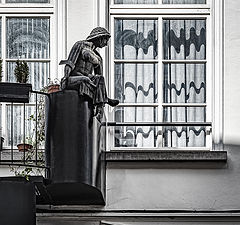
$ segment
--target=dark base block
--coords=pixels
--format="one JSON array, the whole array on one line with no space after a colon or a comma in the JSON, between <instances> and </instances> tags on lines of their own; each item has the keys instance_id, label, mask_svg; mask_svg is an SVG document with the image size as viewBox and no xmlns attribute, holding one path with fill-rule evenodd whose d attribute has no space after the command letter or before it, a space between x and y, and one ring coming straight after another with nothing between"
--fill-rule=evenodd
<instances>
[{"instance_id":1,"label":"dark base block","mask_svg":"<svg viewBox=\"0 0 240 225\"><path fill-rule=\"evenodd\" d=\"M2 177L0 180L0 224L7 225L17 225L21 224L30 225L36 225L36 215L35 217L36 210L35 191L34 184L25 180L25 178L15 177Z\"/></svg>"},{"instance_id":2,"label":"dark base block","mask_svg":"<svg viewBox=\"0 0 240 225\"><path fill-rule=\"evenodd\" d=\"M54 183L56 184L51 184L47 186L47 190L51 199L51 204L54 205L105 205L105 200L104 202L103 196L100 190L95 187L86 184L80 183Z\"/></svg>"}]
</instances>

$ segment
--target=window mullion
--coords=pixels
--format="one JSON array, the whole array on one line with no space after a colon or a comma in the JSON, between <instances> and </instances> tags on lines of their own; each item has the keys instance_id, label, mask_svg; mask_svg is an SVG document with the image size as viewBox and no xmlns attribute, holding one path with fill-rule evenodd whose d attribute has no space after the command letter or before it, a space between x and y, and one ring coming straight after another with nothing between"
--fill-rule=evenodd
<instances>
[{"instance_id":1,"label":"window mullion","mask_svg":"<svg viewBox=\"0 0 240 225\"><path fill-rule=\"evenodd\" d=\"M6 16L3 15L2 18L2 40L1 44L2 48L2 69L3 81L6 81L7 77L6 66L5 57L6 59ZM1 117L2 123L2 134L5 138L7 135L7 121L6 123L7 118L6 103L2 103L2 119Z\"/></svg>"},{"instance_id":2,"label":"window mullion","mask_svg":"<svg viewBox=\"0 0 240 225\"><path fill-rule=\"evenodd\" d=\"M158 94L158 101L157 118L157 122L163 122L163 109L162 105L163 101L163 62L162 64L163 56L163 51L162 42L163 44L162 35L162 23L163 19L162 16L159 16L158 19L158 74L157 78ZM161 129L161 136L158 141L157 145L158 147L162 147L163 145L162 127L157 128L160 129Z\"/></svg>"}]
</instances>

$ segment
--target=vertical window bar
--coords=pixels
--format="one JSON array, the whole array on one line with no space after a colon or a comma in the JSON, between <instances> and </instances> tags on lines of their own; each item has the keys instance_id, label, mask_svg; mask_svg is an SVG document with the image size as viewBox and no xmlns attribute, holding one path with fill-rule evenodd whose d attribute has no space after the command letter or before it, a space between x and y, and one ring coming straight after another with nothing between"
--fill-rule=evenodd
<instances>
[{"instance_id":1,"label":"vertical window bar","mask_svg":"<svg viewBox=\"0 0 240 225\"><path fill-rule=\"evenodd\" d=\"M24 166L26 162L25 147L25 102L23 105L23 143L24 141L23 145L24 143L23 159L23 162Z\"/></svg>"},{"instance_id":2,"label":"vertical window bar","mask_svg":"<svg viewBox=\"0 0 240 225\"><path fill-rule=\"evenodd\" d=\"M185 103L187 103L187 73L186 75L187 71L187 65L188 64L184 63L184 80L185 86L184 91L185 91L184 95L185 93ZM186 20L184 20L184 60L186 60L186 49L187 51L186 46ZM188 147L189 138L188 129L189 129L188 127L184 127L186 134L186 147ZM187 115L187 106L185 106L185 122L189 121L188 120Z\"/></svg>"},{"instance_id":3,"label":"vertical window bar","mask_svg":"<svg viewBox=\"0 0 240 225\"><path fill-rule=\"evenodd\" d=\"M11 103L11 161L13 164L13 103Z\"/></svg>"},{"instance_id":4,"label":"vertical window bar","mask_svg":"<svg viewBox=\"0 0 240 225\"><path fill-rule=\"evenodd\" d=\"M38 133L37 131L38 127L38 109L37 96L38 98L37 93L35 93L35 99L36 103L35 104L36 110L35 119L36 117L35 121L36 119L35 124L35 163L37 166L37 162L38 158L37 156L38 148L38 141L37 143Z\"/></svg>"}]
</instances>

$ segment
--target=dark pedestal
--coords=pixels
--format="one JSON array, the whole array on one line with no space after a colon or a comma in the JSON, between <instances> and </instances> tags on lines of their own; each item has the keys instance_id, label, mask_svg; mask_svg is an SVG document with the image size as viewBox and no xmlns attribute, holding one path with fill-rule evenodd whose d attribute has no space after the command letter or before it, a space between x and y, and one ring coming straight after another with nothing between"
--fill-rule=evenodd
<instances>
[{"instance_id":1,"label":"dark pedestal","mask_svg":"<svg viewBox=\"0 0 240 225\"><path fill-rule=\"evenodd\" d=\"M35 213L36 213L35 190L33 182L26 182L25 178L15 177L2 177L0 180L0 224L7 225L17 225L21 224L30 225L36 225L36 218Z\"/></svg>"},{"instance_id":2,"label":"dark pedestal","mask_svg":"<svg viewBox=\"0 0 240 225\"><path fill-rule=\"evenodd\" d=\"M49 178L50 184L46 187L52 199L52 204L104 204L104 201L100 186L99 177L101 165L100 164L100 150L98 147L98 141L96 130L99 130L99 126L100 124L93 119L93 107L91 99L79 96L77 91L73 90L66 90L50 94L47 105L48 113L47 120L46 143L47 164L50 168Z\"/></svg>"}]
</instances>

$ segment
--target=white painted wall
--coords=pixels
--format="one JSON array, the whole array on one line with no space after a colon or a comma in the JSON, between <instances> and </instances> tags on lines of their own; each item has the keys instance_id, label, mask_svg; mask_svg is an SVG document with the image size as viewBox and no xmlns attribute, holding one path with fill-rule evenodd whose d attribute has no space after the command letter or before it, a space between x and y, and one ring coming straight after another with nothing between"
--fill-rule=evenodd
<instances>
[{"instance_id":1,"label":"white painted wall","mask_svg":"<svg viewBox=\"0 0 240 225\"><path fill-rule=\"evenodd\" d=\"M240 22L240 1L232 0L226 0L225 3L225 71L224 84L225 88L224 92L225 94L224 105L224 113L225 115L224 122L225 144L231 144L240 145L240 134L239 130L240 126L240 101L239 103L240 95Z\"/></svg>"},{"instance_id":2,"label":"white painted wall","mask_svg":"<svg viewBox=\"0 0 240 225\"><path fill-rule=\"evenodd\" d=\"M84 40L88 36L92 29L96 26L97 17L97 13L96 7L97 1L95 0L78 0L80 1L72 0L68 0L67 3L67 45L68 53L75 42L79 40Z\"/></svg>"}]
</instances>

